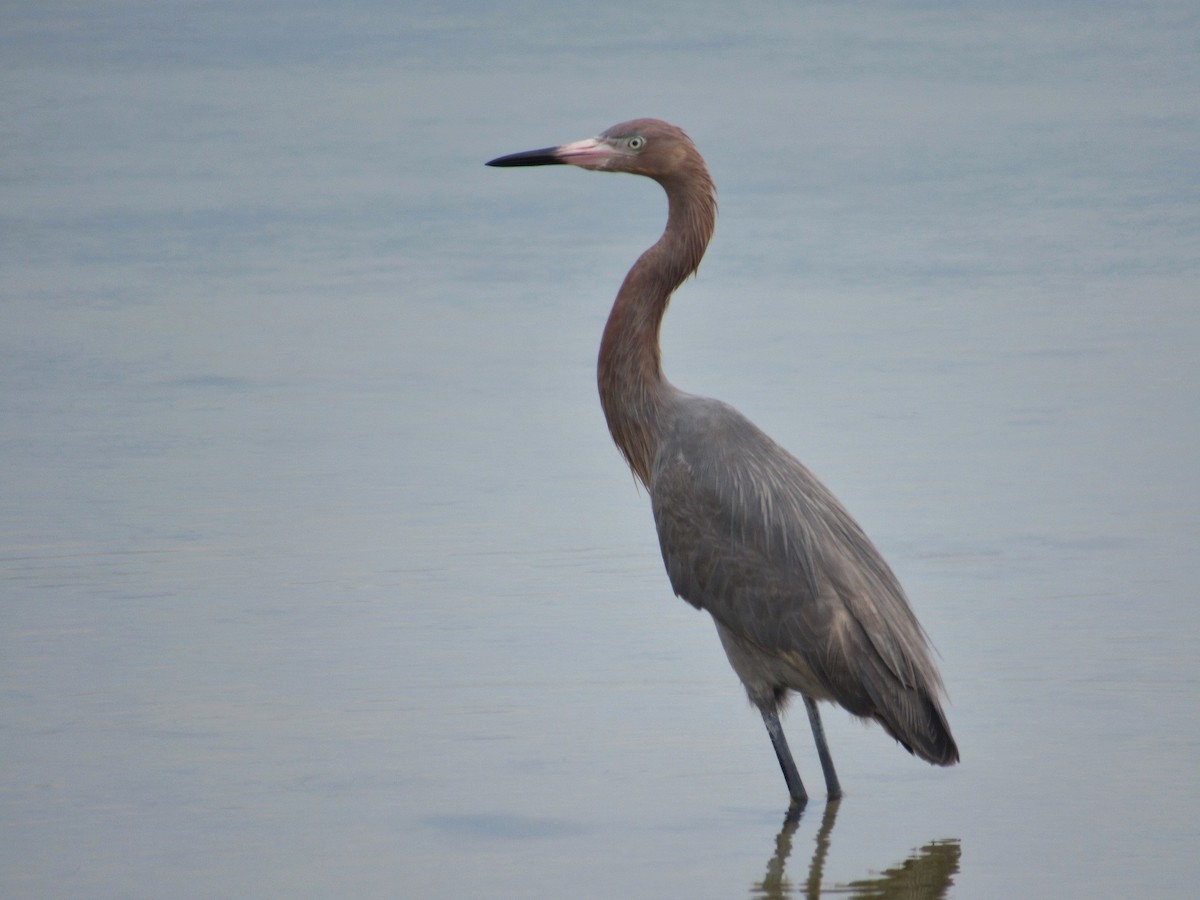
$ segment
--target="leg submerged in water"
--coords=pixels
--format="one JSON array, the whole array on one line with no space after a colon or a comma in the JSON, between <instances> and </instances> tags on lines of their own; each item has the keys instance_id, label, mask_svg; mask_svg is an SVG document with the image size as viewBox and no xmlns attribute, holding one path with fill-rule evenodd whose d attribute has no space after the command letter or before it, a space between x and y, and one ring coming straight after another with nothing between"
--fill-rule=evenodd
<instances>
[{"instance_id":1,"label":"leg submerged in water","mask_svg":"<svg viewBox=\"0 0 1200 900\"><path fill-rule=\"evenodd\" d=\"M762 716L776 754L790 794L795 804L802 807L807 803L808 797L793 759L781 726L778 716L775 712L763 710Z\"/></svg>"}]
</instances>

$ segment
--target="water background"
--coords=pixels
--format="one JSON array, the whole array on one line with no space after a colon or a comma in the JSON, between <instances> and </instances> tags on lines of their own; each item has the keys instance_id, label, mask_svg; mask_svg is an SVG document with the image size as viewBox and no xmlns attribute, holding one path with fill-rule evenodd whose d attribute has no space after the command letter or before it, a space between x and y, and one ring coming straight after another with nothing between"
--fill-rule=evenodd
<instances>
[{"instance_id":1,"label":"water background","mask_svg":"<svg viewBox=\"0 0 1200 900\"><path fill-rule=\"evenodd\" d=\"M1195 4L766 3L740 10L715 2L66 2L6 2L0 17L0 892L6 896L719 897L877 893L911 870L927 878L917 897L1188 897L1200 880L1200 479L1200 49ZM720 187L721 221L699 277L681 289L663 327L665 368L678 386L732 402L812 467L852 510L897 570L938 650L963 764L934 770L835 709L824 716L847 796L831 816L820 802L782 832L786 794L765 733L728 667L708 618L670 595L646 502L607 436L594 388L594 352L623 272L662 227L666 204L654 183L569 169L486 170L489 157L585 137L644 114L677 122L698 142ZM784 723L809 786L822 785L803 714Z\"/></svg>"}]
</instances>

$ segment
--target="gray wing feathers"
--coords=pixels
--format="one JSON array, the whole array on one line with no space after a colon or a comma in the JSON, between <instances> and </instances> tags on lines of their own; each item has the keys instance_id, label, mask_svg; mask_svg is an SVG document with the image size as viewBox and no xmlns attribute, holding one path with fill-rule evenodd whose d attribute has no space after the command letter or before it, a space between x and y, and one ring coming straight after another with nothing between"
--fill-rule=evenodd
<instances>
[{"instance_id":1,"label":"gray wing feathers","mask_svg":"<svg viewBox=\"0 0 1200 900\"><path fill-rule=\"evenodd\" d=\"M675 592L713 617L751 647L806 674L808 695L838 702L856 715L875 718L905 747L930 761L946 763L958 758L937 698L942 684L928 651L926 638L890 568L840 503L804 466L732 408L718 402L684 395L656 458L649 488L664 561Z\"/></svg>"}]
</instances>

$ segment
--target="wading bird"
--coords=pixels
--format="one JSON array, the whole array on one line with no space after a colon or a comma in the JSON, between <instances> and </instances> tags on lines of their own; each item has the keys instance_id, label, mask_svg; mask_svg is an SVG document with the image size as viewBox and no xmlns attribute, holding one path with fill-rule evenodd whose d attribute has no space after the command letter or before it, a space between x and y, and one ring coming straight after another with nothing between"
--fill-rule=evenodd
<instances>
[{"instance_id":1,"label":"wading bird","mask_svg":"<svg viewBox=\"0 0 1200 900\"><path fill-rule=\"evenodd\" d=\"M675 594L712 616L728 659L764 720L794 805L803 806L808 799L778 719L790 691L804 698L830 800L842 794L816 704L828 700L863 718L875 720L908 751L933 764L952 765L960 757L938 699L943 687L923 633L894 574L853 518L807 468L733 408L721 402L679 391L663 377L659 340L660 324L673 291L699 267L714 229L717 209L714 184L699 152L683 130L657 119L639 119L614 126L593 139L499 157L486 165L504 167L568 164L595 171L633 173L654 179L665 189L670 207L665 232L634 264L620 287L603 333L598 362L599 398L614 441L649 494L665 566Z\"/></svg>"}]
</instances>

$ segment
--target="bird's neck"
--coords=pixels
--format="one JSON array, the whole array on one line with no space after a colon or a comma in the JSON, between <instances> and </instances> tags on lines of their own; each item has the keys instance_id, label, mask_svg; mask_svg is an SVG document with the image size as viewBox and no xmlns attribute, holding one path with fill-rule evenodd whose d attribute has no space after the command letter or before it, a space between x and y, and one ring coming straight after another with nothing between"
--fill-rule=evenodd
<instances>
[{"instance_id":1,"label":"bird's neck","mask_svg":"<svg viewBox=\"0 0 1200 900\"><path fill-rule=\"evenodd\" d=\"M627 275L619 291L604 330L598 361L598 379L601 402L612 437L638 478L648 487L653 460L660 439L667 397L672 388L663 376L659 343L660 326L672 293L699 265L715 227L716 205L713 187L706 171L701 170L685 187L664 182L669 201L668 223L662 237L638 259Z\"/></svg>"}]
</instances>

